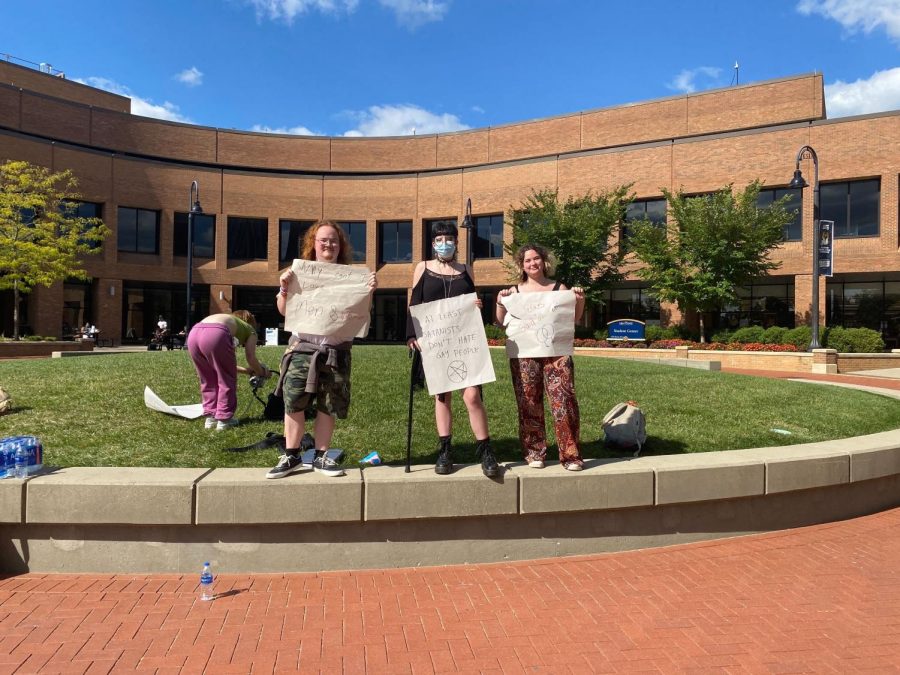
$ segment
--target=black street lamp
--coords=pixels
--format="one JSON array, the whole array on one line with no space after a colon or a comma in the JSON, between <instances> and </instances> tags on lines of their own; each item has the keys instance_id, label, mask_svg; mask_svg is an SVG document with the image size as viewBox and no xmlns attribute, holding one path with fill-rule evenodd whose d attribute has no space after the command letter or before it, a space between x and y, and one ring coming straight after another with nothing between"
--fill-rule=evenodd
<instances>
[{"instance_id":1,"label":"black street lamp","mask_svg":"<svg viewBox=\"0 0 900 675\"><path fill-rule=\"evenodd\" d=\"M187 260L186 314L185 327L185 334L187 334L191 328L192 288L193 252L193 241L194 219L195 215L202 215L203 211L199 201L199 186L198 181L194 180L191 185L190 192L190 208L188 214Z\"/></svg>"},{"instance_id":2,"label":"black street lamp","mask_svg":"<svg viewBox=\"0 0 900 675\"><path fill-rule=\"evenodd\" d=\"M466 264L470 266L473 264L474 256L473 244L474 228L474 224L472 218L472 205L471 198L467 198L465 214L461 228L467 230L467 249Z\"/></svg>"},{"instance_id":3,"label":"black street lamp","mask_svg":"<svg viewBox=\"0 0 900 675\"><path fill-rule=\"evenodd\" d=\"M820 198L819 171L817 154L811 146L803 145L797 153L794 175L788 186L801 190L808 185L801 172L799 163L803 159L812 159L814 168L813 199L812 282L811 315L811 341L809 347L809 351L820 348L819 337L819 244L820 236L819 228Z\"/></svg>"}]
</instances>

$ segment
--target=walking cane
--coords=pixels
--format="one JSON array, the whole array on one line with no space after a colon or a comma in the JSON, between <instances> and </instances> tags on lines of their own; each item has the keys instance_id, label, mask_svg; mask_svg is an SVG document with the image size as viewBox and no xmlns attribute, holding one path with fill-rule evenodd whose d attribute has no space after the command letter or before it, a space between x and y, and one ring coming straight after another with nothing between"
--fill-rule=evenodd
<instances>
[{"instance_id":1,"label":"walking cane","mask_svg":"<svg viewBox=\"0 0 900 675\"><path fill-rule=\"evenodd\" d=\"M414 385L415 381L416 373L421 356L419 350L412 348L411 353L412 362L411 364L409 394L408 409L407 438L406 451L406 465L405 472L410 472L411 468L411 447L412 425Z\"/></svg>"}]
</instances>

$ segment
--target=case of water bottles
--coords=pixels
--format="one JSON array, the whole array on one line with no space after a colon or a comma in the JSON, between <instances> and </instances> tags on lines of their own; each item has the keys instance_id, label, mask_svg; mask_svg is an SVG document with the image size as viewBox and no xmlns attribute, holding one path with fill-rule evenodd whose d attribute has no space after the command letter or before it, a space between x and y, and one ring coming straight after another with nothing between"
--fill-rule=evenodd
<instances>
[{"instance_id":1,"label":"case of water bottles","mask_svg":"<svg viewBox=\"0 0 900 675\"><path fill-rule=\"evenodd\" d=\"M43 448L39 438L32 436L23 435L0 439L0 478L6 477L11 478L15 477L23 478L30 474L40 471L43 465Z\"/></svg>"}]
</instances>

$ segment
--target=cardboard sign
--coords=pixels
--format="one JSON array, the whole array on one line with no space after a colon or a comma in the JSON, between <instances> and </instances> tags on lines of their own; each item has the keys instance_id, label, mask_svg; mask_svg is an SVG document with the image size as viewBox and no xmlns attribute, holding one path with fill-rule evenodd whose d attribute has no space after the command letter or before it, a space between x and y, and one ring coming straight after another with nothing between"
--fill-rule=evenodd
<instances>
[{"instance_id":1,"label":"cardboard sign","mask_svg":"<svg viewBox=\"0 0 900 675\"><path fill-rule=\"evenodd\" d=\"M292 266L295 277L288 289L284 327L286 331L347 338L364 337L368 334L372 293L368 283L372 273L368 268L306 260L294 259Z\"/></svg>"},{"instance_id":2,"label":"cardboard sign","mask_svg":"<svg viewBox=\"0 0 900 675\"><path fill-rule=\"evenodd\" d=\"M504 321L507 337L506 350L508 358L534 358L573 355L574 328L576 296L572 290L514 293L499 299L507 311Z\"/></svg>"},{"instance_id":3,"label":"cardboard sign","mask_svg":"<svg viewBox=\"0 0 900 675\"><path fill-rule=\"evenodd\" d=\"M477 295L473 293L409 307L422 357L428 392L433 395L495 381L495 376L480 311L475 303Z\"/></svg>"}]
</instances>

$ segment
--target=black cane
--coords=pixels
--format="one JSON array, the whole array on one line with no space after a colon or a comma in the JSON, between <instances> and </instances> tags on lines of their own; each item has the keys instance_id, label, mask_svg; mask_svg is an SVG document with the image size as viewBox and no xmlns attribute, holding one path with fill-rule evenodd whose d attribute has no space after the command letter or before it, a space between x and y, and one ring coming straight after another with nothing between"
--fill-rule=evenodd
<instances>
[{"instance_id":1,"label":"black cane","mask_svg":"<svg viewBox=\"0 0 900 675\"><path fill-rule=\"evenodd\" d=\"M411 356L412 357L409 392L408 409L407 439L406 450L406 465L405 472L411 472L411 447L412 425L414 386L418 364L421 357L418 349L413 348Z\"/></svg>"}]
</instances>

